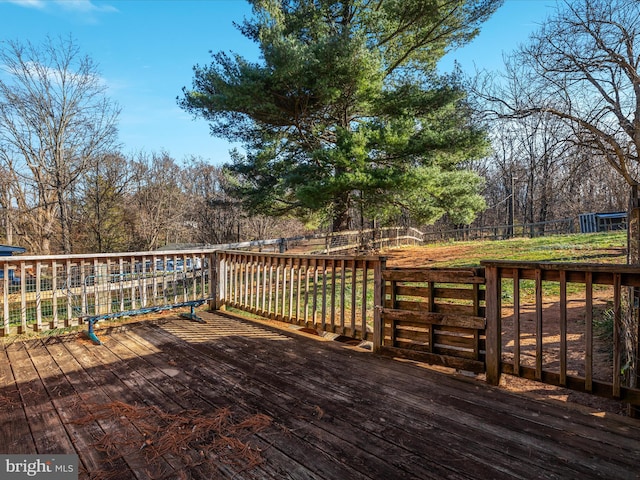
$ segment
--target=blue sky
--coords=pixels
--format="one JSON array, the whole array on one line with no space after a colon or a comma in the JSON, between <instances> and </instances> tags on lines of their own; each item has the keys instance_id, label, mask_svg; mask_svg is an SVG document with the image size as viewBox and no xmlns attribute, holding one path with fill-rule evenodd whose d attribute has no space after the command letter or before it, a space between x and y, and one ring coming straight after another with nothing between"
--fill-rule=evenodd
<instances>
[{"instance_id":1,"label":"blue sky","mask_svg":"<svg viewBox=\"0 0 640 480\"><path fill-rule=\"evenodd\" d=\"M108 94L122 109L119 121L119 138L124 154L146 153L166 151L179 162L194 154L217 165L228 161L230 145L224 140L211 137L206 122L192 117L177 106L176 97L181 96L182 87L191 85L193 65L210 63L210 51L233 51L251 59L257 59L257 47L239 34L232 22L240 22L252 13L249 5L243 0L0 0L0 40L16 40L38 44L48 36L72 36L83 54L89 55L96 62L108 88ZM484 25L481 33L472 44L450 54L442 63L442 70L450 70L454 59L466 70L471 71L475 68L500 69L502 56L526 40L529 33L552 12L556 0L506 0L505 5Z\"/></svg>"}]
</instances>

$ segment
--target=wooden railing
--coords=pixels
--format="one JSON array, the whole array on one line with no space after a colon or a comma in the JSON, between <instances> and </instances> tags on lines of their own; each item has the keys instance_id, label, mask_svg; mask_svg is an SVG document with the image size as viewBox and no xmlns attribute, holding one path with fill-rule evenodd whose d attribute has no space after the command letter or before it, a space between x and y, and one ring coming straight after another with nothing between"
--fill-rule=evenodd
<instances>
[{"instance_id":1,"label":"wooden railing","mask_svg":"<svg viewBox=\"0 0 640 480\"><path fill-rule=\"evenodd\" d=\"M487 381L497 385L502 372L572 389L618 399L640 406L640 390L637 385L638 351L638 288L640 284L640 267L620 265L557 264L528 262L488 261L481 263L485 268L486 281L487 349Z\"/></svg>"},{"instance_id":2,"label":"wooden railing","mask_svg":"<svg viewBox=\"0 0 640 480\"><path fill-rule=\"evenodd\" d=\"M211 283L213 262L213 252L197 251L148 252L90 255L1 257L0 264L2 275L0 282L0 308L2 319L0 326L0 335L20 334L32 331L37 332L81 325L87 317L106 317L146 311L179 303L208 299L212 296Z\"/></svg>"},{"instance_id":3,"label":"wooden railing","mask_svg":"<svg viewBox=\"0 0 640 480\"><path fill-rule=\"evenodd\" d=\"M382 311L383 337L380 352L387 354L478 373L483 372L485 368L485 311L484 268L425 269L391 268L381 271L384 282L384 301Z\"/></svg>"},{"instance_id":4,"label":"wooden railing","mask_svg":"<svg viewBox=\"0 0 640 480\"><path fill-rule=\"evenodd\" d=\"M486 369L487 382L497 384L502 373L510 374L640 405L640 390L638 386L638 319L640 308L640 267L496 261L482 262L483 268L438 270L387 268L384 256L315 256L205 250L36 257L32 255L0 258L0 336L37 332L79 325L89 319L142 313L188 303L209 301L212 308L231 308L333 334L372 342L374 351L479 372Z\"/></svg>"},{"instance_id":5,"label":"wooden railing","mask_svg":"<svg viewBox=\"0 0 640 480\"><path fill-rule=\"evenodd\" d=\"M378 297L381 261L378 257L284 255L235 252L217 252L218 288L218 308L232 307L264 317L292 323L317 330L364 340L374 340L376 313L375 305L381 303Z\"/></svg>"}]
</instances>

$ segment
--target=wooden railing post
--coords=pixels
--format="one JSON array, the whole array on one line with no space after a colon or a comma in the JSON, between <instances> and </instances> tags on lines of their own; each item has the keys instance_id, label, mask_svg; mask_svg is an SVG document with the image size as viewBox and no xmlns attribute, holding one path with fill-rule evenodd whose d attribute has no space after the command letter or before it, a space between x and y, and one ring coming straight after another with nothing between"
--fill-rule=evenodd
<instances>
[{"instance_id":1,"label":"wooden railing post","mask_svg":"<svg viewBox=\"0 0 640 480\"><path fill-rule=\"evenodd\" d=\"M226 308L226 302L229 294L228 273L228 268L229 256L223 253L215 252L213 256L213 262L214 266L212 274L212 287L214 290L212 293L216 310L224 311Z\"/></svg>"},{"instance_id":2,"label":"wooden railing post","mask_svg":"<svg viewBox=\"0 0 640 480\"><path fill-rule=\"evenodd\" d=\"M382 309L384 306L385 290L385 284L382 273L386 267L386 257L380 257L378 261L376 262L374 270L374 321L373 344L373 352L378 353L381 349L384 336L384 326L382 322Z\"/></svg>"},{"instance_id":3,"label":"wooden railing post","mask_svg":"<svg viewBox=\"0 0 640 480\"><path fill-rule=\"evenodd\" d=\"M218 305L219 299L218 297L220 289L218 284L219 280L219 267L218 252L214 252L209 255L208 264L208 290L209 301L208 303L209 311L213 311L218 310ZM203 275L204 274L205 258L203 255L202 262ZM204 287L204 280L203 282L203 289Z\"/></svg>"},{"instance_id":4,"label":"wooden railing post","mask_svg":"<svg viewBox=\"0 0 640 480\"><path fill-rule=\"evenodd\" d=\"M498 385L500 380L501 370L501 358L502 354L501 343L501 279L499 273L499 268L495 266L486 266L485 270L486 284L486 382L492 385Z\"/></svg>"},{"instance_id":5,"label":"wooden railing post","mask_svg":"<svg viewBox=\"0 0 640 480\"><path fill-rule=\"evenodd\" d=\"M5 262L3 264L3 271L2 288L0 289L2 294L2 305L3 315L2 327L1 331L0 336L8 336L10 333L10 320L9 297L9 263Z\"/></svg>"}]
</instances>

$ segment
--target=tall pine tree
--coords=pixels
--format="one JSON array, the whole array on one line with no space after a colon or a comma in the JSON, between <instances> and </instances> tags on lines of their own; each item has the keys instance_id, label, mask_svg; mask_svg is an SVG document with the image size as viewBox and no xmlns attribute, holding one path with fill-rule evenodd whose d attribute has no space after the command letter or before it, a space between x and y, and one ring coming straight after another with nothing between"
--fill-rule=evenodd
<instances>
[{"instance_id":1,"label":"tall pine tree","mask_svg":"<svg viewBox=\"0 0 640 480\"><path fill-rule=\"evenodd\" d=\"M260 45L260 62L250 62L236 54L216 53L210 66L196 66L192 89L184 89L181 107L210 121L212 134L243 144L246 153L233 152L233 163L228 166L238 179L237 190L251 210L270 215L292 214L302 218L323 216L336 231L349 228L350 214L355 208L369 218L381 219L403 212L422 222L433 222L448 212L453 222L468 223L484 204L478 192L482 180L461 167L467 161L484 155L488 144L484 130L474 124L465 102L465 93L455 76L437 76L436 62L450 50L468 42L478 33L478 28L503 2L494 0L252 0L254 17L238 27L244 35Z\"/></svg>"}]
</instances>

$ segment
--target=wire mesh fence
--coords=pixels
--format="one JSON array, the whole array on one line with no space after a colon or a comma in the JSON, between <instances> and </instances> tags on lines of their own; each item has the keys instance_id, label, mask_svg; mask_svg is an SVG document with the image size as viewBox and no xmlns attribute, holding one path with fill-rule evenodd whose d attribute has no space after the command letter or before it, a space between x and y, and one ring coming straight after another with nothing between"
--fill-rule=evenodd
<instances>
[{"instance_id":1,"label":"wire mesh fence","mask_svg":"<svg viewBox=\"0 0 640 480\"><path fill-rule=\"evenodd\" d=\"M116 255L78 258L73 256L67 258L55 257L25 257L11 258L3 261L3 277L0 283L0 296L2 300L2 332L6 335L14 330L18 333L25 333L29 330L38 331L81 325L89 318L97 319L122 316L185 303L206 300L210 295L210 259L208 253L188 253L157 255Z\"/></svg>"}]
</instances>

